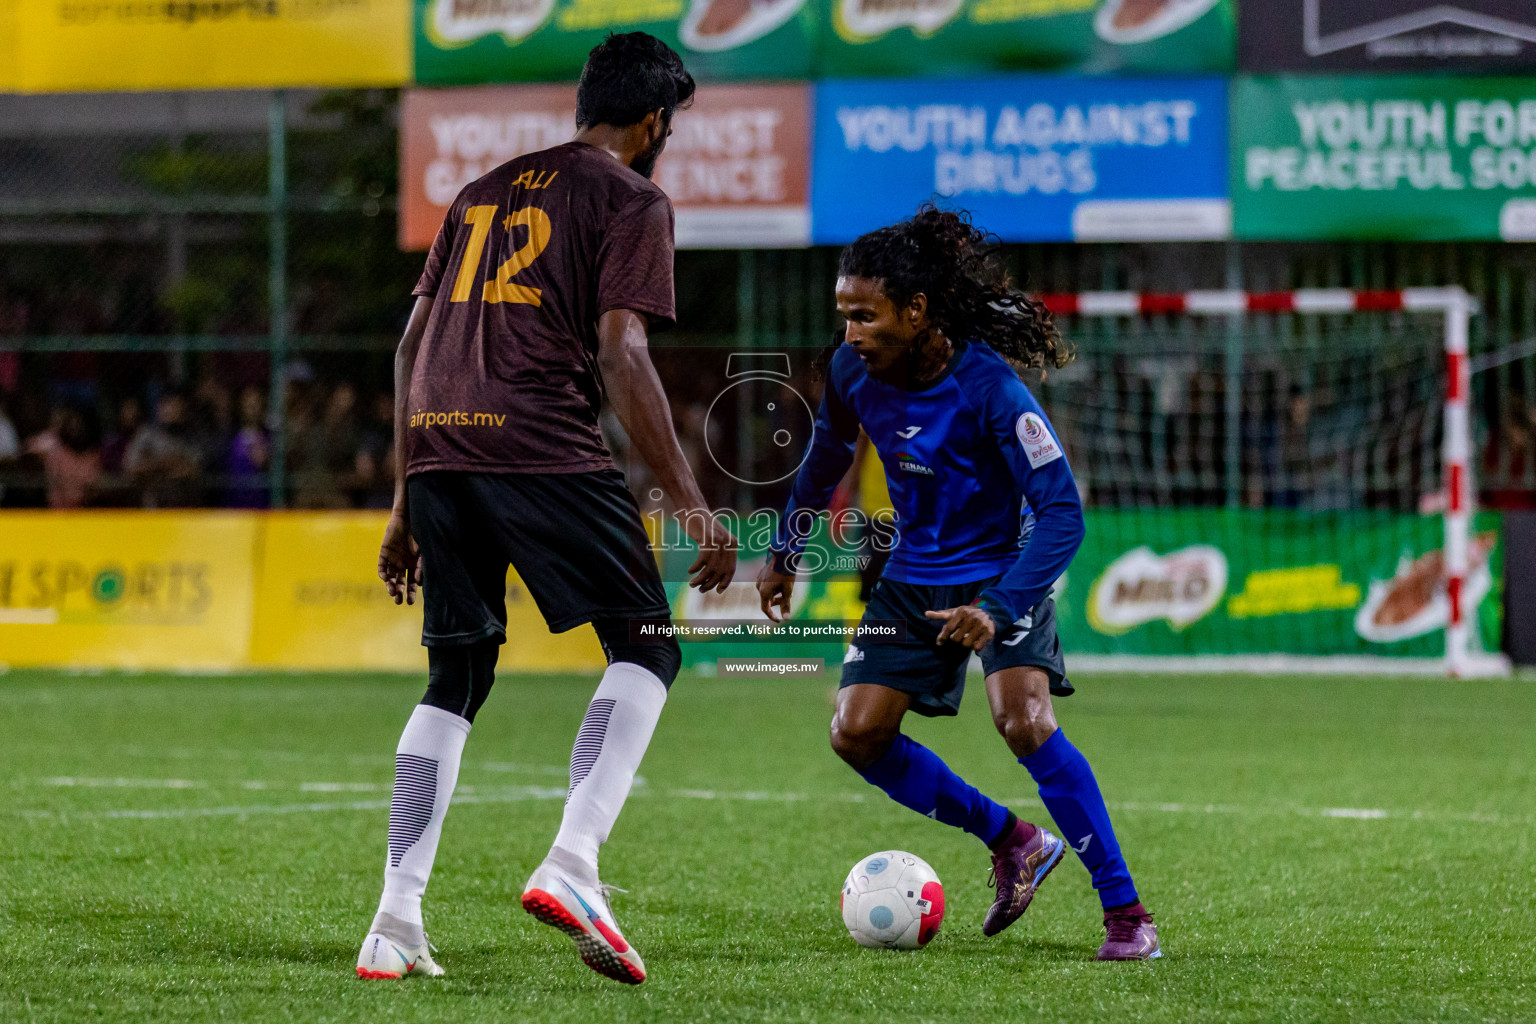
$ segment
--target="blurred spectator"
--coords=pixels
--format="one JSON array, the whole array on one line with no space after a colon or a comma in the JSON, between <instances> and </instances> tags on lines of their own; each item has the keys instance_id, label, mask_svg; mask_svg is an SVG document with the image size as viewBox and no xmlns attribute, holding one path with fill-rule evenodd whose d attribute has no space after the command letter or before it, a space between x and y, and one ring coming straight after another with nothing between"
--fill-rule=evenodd
<instances>
[{"instance_id":1,"label":"blurred spectator","mask_svg":"<svg viewBox=\"0 0 1536 1024\"><path fill-rule=\"evenodd\" d=\"M24 300L10 296L4 287L0 285L0 336L18 336L28 333L29 307ZM17 351L0 352L0 393L14 393L20 385L21 357Z\"/></svg>"},{"instance_id":2,"label":"blurred spectator","mask_svg":"<svg viewBox=\"0 0 1536 1024\"><path fill-rule=\"evenodd\" d=\"M16 429L7 412L3 399L0 399L0 504L3 504L4 494L4 475L14 469L20 453L19 437Z\"/></svg>"},{"instance_id":3,"label":"blurred spectator","mask_svg":"<svg viewBox=\"0 0 1536 1024\"><path fill-rule=\"evenodd\" d=\"M270 460L270 445L268 432L264 424L266 402L264 394L256 387L247 387L241 393L239 401L239 428L231 438L223 465L230 482L225 505L235 508L265 508L269 503L267 476Z\"/></svg>"},{"instance_id":4,"label":"blurred spectator","mask_svg":"<svg viewBox=\"0 0 1536 1024\"><path fill-rule=\"evenodd\" d=\"M110 474L122 474L124 470L124 458L129 444L144 422L143 403L137 395L130 395L121 399L118 405L116 422L106 435L102 448L103 469Z\"/></svg>"},{"instance_id":5,"label":"blurred spectator","mask_svg":"<svg viewBox=\"0 0 1536 1024\"><path fill-rule=\"evenodd\" d=\"M153 508L189 507L198 505L201 499L199 474L201 470L198 450L191 436L186 397L179 392L172 391L161 397L156 407L155 422L143 425L132 438L124 455L124 467L142 491L144 507Z\"/></svg>"},{"instance_id":6,"label":"blurred spectator","mask_svg":"<svg viewBox=\"0 0 1536 1024\"><path fill-rule=\"evenodd\" d=\"M199 380L193 395L190 423L190 439L198 451L199 463L209 471L222 470L235 431L234 402L229 389L213 375L205 373ZM215 484L217 492L225 489L222 481L207 481Z\"/></svg>"},{"instance_id":7,"label":"blurred spectator","mask_svg":"<svg viewBox=\"0 0 1536 1024\"><path fill-rule=\"evenodd\" d=\"M1301 507L1312 488L1313 469L1309 430L1312 413L1311 399L1299 385L1291 385L1283 421L1278 432L1277 445L1277 464L1269 467L1274 476L1269 482L1270 505L1274 507L1289 508Z\"/></svg>"},{"instance_id":8,"label":"blurred spectator","mask_svg":"<svg viewBox=\"0 0 1536 1024\"><path fill-rule=\"evenodd\" d=\"M357 469L360 446L360 436L355 417L356 390L344 380L331 391L322 419L310 429L293 431L292 458L296 507L311 509L330 509L353 507L352 492L358 485Z\"/></svg>"},{"instance_id":9,"label":"blurred spectator","mask_svg":"<svg viewBox=\"0 0 1536 1024\"><path fill-rule=\"evenodd\" d=\"M1504 394L1495 428L1491 432L1484 452L1481 476L1483 484L1482 503L1491 507L1510 509L1536 509L1536 418L1528 407L1523 394L1516 386L1510 385Z\"/></svg>"},{"instance_id":10,"label":"blurred spectator","mask_svg":"<svg viewBox=\"0 0 1536 1024\"><path fill-rule=\"evenodd\" d=\"M363 431L358 455L357 470L363 490L363 507L376 509L387 509L393 506L395 474L393 438L394 428L394 398L390 392L379 392L374 397L371 407L369 421Z\"/></svg>"},{"instance_id":11,"label":"blurred spectator","mask_svg":"<svg viewBox=\"0 0 1536 1024\"><path fill-rule=\"evenodd\" d=\"M128 395L119 400L114 421L108 425L102 445L102 460L103 476L94 504L112 507L138 507L141 503L140 493L125 470L124 459L129 444L144 422L144 408L142 400L136 395Z\"/></svg>"},{"instance_id":12,"label":"blurred spectator","mask_svg":"<svg viewBox=\"0 0 1536 1024\"><path fill-rule=\"evenodd\" d=\"M55 509L73 509L85 507L92 499L102 474L98 432L93 416L85 409L73 406L64 406L55 410L49 429L31 438L26 445L27 452L41 460L44 474L48 507Z\"/></svg>"}]
</instances>

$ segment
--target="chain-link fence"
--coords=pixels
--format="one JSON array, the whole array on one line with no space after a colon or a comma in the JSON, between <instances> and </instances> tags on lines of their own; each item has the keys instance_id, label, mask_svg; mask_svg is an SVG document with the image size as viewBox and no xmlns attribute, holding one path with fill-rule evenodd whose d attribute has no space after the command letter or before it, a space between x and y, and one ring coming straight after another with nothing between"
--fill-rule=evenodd
<instances>
[{"instance_id":1,"label":"chain-link fence","mask_svg":"<svg viewBox=\"0 0 1536 1024\"><path fill-rule=\"evenodd\" d=\"M0 505L381 507L392 495L391 357L422 257L396 247L397 93L367 91L0 97ZM1070 327L1082 358L1040 390L1066 428L1094 505L1188 504L1259 505L1345 501L1412 507L1427 483L1395 471L1389 498L1354 453L1318 452L1296 440L1296 421L1327 422L1331 443L1369 447L1372 428L1328 421L1357 379L1408 359L1397 392L1417 408L1435 405L1438 378L1399 334L1271 319L1256 332L1305 331L1328 376L1320 380L1267 354L1260 334L1191 336L1153 320ZM1473 336L1479 484L1486 505L1536 507L1536 247L1508 245L1271 245L1229 244L1011 246L1007 255L1020 279L1039 291L1332 287L1386 288L1459 282L1484 302ZM653 343L685 449L696 453L707 493L724 504L762 503L709 456L724 447L760 444L749 421L713 427L696 357L698 351L783 349L812 355L832 336L835 249L678 254L679 329ZM1173 354L1142 352L1171 331L1188 343ZM1116 402L1072 406L1083 387ZM1413 415L1385 405L1360 407L1368 417ZM798 362L801 388L815 400L816 384Z\"/></svg>"}]
</instances>

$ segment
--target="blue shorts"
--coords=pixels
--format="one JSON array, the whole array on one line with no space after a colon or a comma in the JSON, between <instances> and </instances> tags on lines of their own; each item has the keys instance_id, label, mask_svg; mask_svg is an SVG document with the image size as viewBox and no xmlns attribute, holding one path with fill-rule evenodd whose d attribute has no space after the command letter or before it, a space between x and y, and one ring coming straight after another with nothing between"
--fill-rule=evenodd
<instances>
[{"instance_id":1,"label":"blue shorts","mask_svg":"<svg viewBox=\"0 0 1536 1024\"><path fill-rule=\"evenodd\" d=\"M859 640L849 646L843 662L841 686L872 683L912 694L912 710L925 716L953 716L960 706L971 649L955 642L935 643L943 622L926 618L924 613L969 604L1000 578L993 578L957 585L920 585L881 578L875 585L862 622L901 620L907 624L907 639L897 641ZM1075 691L1067 676L1056 627L1053 598L1046 597L1023 618L1025 623L994 639L980 654L985 674L1017 667L1038 667L1047 673L1052 696L1068 696Z\"/></svg>"}]
</instances>

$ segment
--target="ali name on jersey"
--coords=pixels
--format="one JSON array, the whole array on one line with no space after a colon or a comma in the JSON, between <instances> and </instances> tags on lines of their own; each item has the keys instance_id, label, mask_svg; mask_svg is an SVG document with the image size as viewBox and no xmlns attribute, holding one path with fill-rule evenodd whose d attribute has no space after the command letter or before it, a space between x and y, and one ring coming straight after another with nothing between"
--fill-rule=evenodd
<instances>
[{"instance_id":1,"label":"ali name on jersey","mask_svg":"<svg viewBox=\"0 0 1536 1024\"><path fill-rule=\"evenodd\" d=\"M1032 412L1024 412L1016 423L1016 432L1031 467L1036 469L1062 457L1062 450L1040 416Z\"/></svg>"}]
</instances>

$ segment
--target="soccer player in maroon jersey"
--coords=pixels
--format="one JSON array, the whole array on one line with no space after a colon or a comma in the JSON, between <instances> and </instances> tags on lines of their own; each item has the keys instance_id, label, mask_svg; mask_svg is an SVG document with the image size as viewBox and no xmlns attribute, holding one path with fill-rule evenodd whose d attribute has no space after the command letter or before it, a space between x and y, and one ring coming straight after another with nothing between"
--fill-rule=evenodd
<instances>
[{"instance_id":1,"label":"soccer player in maroon jersey","mask_svg":"<svg viewBox=\"0 0 1536 1024\"><path fill-rule=\"evenodd\" d=\"M510 562L555 633L592 622L609 663L576 736L563 821L550 852L526 884L522 905L538 920L569 933L588 966L628 984L645 980L644 963L618 929L598 874L598 853L623 805L682 658L675 640L634 642L631 619L666 620L670 609L639 511L598 430L603 395L678 510L704 510L704 499L675 437L668 403L647 351L648 332L674 322L673 210L650 176L666 142L675 109L690 102L695 84L675 52L648 34L611 35L593 50L580 78L574 141L507 162L464 188L452 205L430 252L396 361L397 489L377 568L395 602L412 602L421 582L430 684L398 744L383 897L358 959L359 977L397 978L412 971L438 975L423 928L421 904L472 721L491 687L500 644L506 641L505 579ZM701 552L690 570L693 587L724 590L734 575L736 539L707 515L685 515L682 521Z\"/></svg>"}]
</instances>

